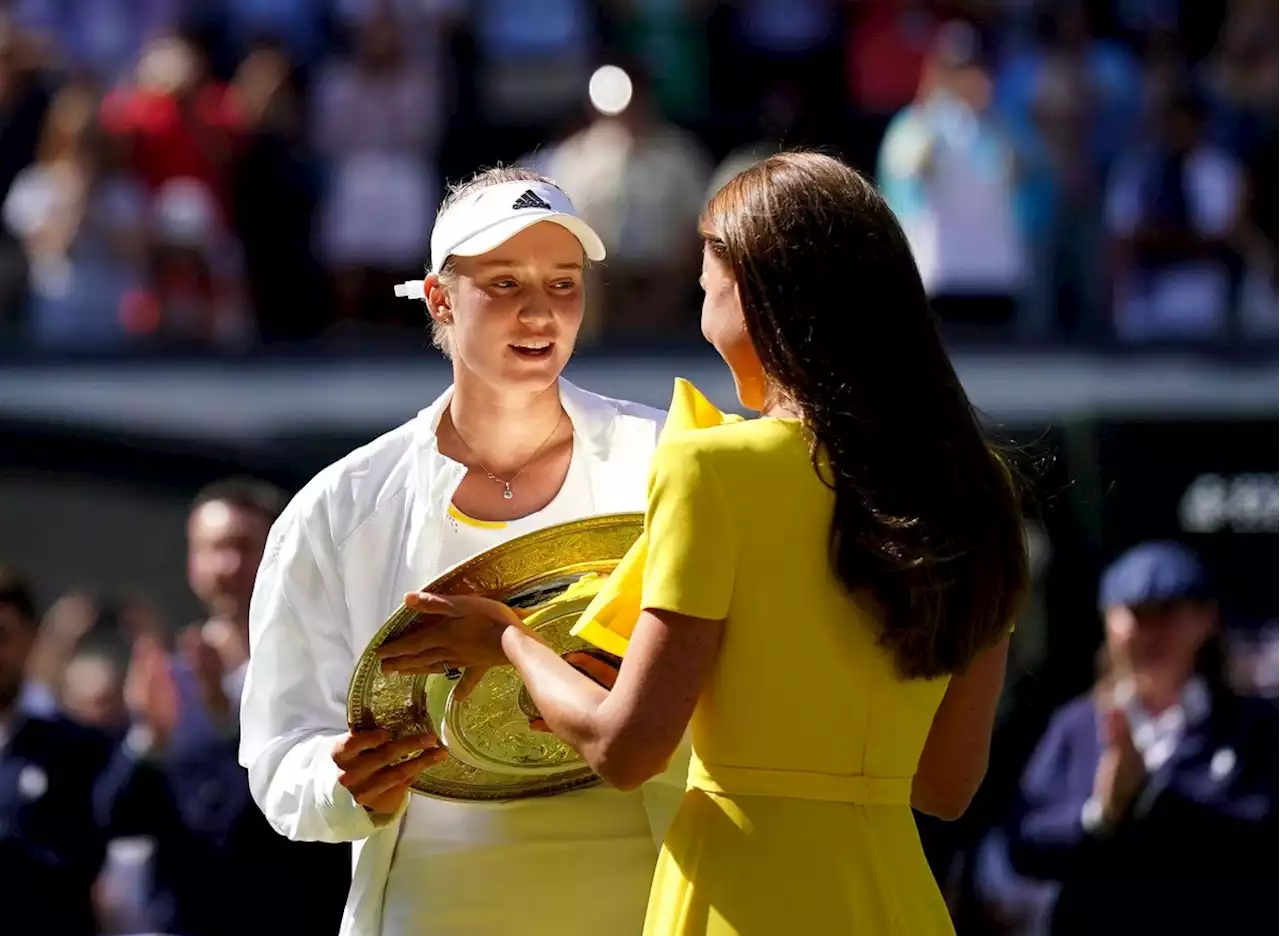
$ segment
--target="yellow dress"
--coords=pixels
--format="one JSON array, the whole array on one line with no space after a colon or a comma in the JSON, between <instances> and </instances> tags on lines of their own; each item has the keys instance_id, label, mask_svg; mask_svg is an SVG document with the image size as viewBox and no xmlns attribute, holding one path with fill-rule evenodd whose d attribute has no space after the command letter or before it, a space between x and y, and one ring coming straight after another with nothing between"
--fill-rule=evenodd
<instances>
[{"instance_id":1,"label":"yellow dress","mask_svg":"<svg viewBox=\"0 0 1280 936\"><path fill-rule=\"evenodd\" d=\"M722 647L691 722L693 751L686 792L663 844L648 907L645 936L817 936L821 934L953 934L948 912L925 859L909 804L911 780L947 679L903 681L876 642L875 612L869 603L851 599L832 571L827 543L835 497L811 467L807 431L799 421L767 418L723 423L705 413L708 402L682 381L654 461L644 537L585 614L579 632L623 651L639 606L725 621ZM688 428L690 407L700 407L699 428Z\"/></svg>"}]
</instances>

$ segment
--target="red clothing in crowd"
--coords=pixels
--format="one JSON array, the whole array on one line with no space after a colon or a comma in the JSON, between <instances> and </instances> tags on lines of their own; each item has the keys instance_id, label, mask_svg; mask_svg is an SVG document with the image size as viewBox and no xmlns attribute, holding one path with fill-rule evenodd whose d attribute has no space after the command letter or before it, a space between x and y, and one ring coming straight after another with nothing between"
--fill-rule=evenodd
<instances>
[{"instance_id":1,"label":"red clothing in crowd","mask_svg":"<svg viewBox=\"0 0 1280 936\"><path fill-rule=\"evenodd\" d=\"M928 10L906 0L873 0L861 8L847 38L846 73L851 99L863 111L873 114L892 115L915 99L925 58L932 45L938 27Z\"/></svg>"},{"instance_id":2,"label":"red clothing in crowd","mask_svg":"<svg viewBox=\"0 0 1280 936\"><path fill-rule=\"evenodd\" d=\"M228 161L233 151L242 126L241 116L233 94L224 84L208 83L193 91L185 108L174 96L147 89L131 88L111 92L102 104L101 122L106 132L128 140L130 165L153 191L173 178L188 177L205 183L216 196L225 211L228 207Z\"/></svg>"}]
</instances>

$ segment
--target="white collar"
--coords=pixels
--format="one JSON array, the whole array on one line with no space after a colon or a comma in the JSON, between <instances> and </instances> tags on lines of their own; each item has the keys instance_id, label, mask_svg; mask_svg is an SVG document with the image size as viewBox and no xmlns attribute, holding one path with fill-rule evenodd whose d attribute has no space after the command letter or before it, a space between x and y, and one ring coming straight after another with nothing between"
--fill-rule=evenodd
<instances>
[{"instance_id":1,"label":"white collar","mask_svg":"<svg viewBox=\"0 0 1280 936\"><path fill-rule=\"evenodd\" d=\"M581 390L561 377L559 382L560 400L583 446L594 511L602 514L642 510L650 461L662 420L628 413L616 401ZM418 415L414 432L412 478L416 493L411 502L408 531L408 566L413 580L429 581L438 574L441 543L437 525L443 521L449 501L466 472L465 466L440 454L435 432L454 391L452 386Z\"/></svg>"},{"instance_id":2,"label":"white collar","mask_svg":"<svg viewBox=\"0 0 1280 936\"><path fill-rule=\"evenodd\" d=\"M1203 679L1196 676L1185 685L1177 703L1157 715L1153 715L1138 703L1132 681L1127 679L1116 683L1114 699L1124 710L1129 723L1134 745L1142 755L1149 771L1158 770L1173 754L1189 726L1197 723L1207 716L1211 703L1209 692Z\"/></svg>"},{"instance_id":3,"label":"white collar","mask_svg":"<svg viewBox=\"0 0 1280 936\"><path fill-rule=\"evenodd\" d=\"M1132 721L1160 723L1166 720L1166 716L1183 719L1188 723L1195 723L1207 716L1211 703L1207 685L1202 677L1196 675L1186 683L1177 702L1169 709L1157 715L1150 714L1137 700L1133 680L1127 678L1117 681L1114 691L1114 701L1126 711Z\"/></svg>"}]
</instances>

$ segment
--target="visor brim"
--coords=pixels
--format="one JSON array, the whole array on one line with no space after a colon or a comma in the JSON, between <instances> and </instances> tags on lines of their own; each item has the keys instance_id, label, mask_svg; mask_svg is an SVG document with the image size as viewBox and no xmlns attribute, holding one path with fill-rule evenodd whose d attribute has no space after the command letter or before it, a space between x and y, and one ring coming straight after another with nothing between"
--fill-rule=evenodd
<instances>
[{"instance_id":1,"label":"visor brim","mask_svg":"<svg viewBox=\"0 0 1280 936\"><path fill-rule=\"evenodd\" d=\"M490 252L521 232L538 223L547 222L557 224L572 233L581 244L587 259L596 262L603 261L607 255L603 242L593 229L579 217L557 212L526 213L505 220L471 236L448 251L449 255L472 257Z\"/></svg>"}]
</instances>

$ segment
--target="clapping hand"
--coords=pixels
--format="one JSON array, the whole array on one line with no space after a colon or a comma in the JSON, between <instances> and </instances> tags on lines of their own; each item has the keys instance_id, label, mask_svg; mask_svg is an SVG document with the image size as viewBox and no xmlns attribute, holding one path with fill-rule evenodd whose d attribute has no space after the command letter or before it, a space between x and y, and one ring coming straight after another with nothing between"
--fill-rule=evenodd
<instances>
[{"instance_id":1,"label":"clapping hand","mask_svg":"<svg viewBox=\"0 0 1280 936\"><path fill-rule=\"evenodd\" d=\"M1094 795L1101 807L1102 819L1108 825L1113 825L1128 812L1147 780L1147 772L1144 760L1134 742L1128 720L1123 710L1113 707L1103 713L1104 738L1106 743L1095 777Z\"/></svg>"},{"instance_id":2,"label":"clapping hand","mask_svg":"<svg viewBox=\"0 0 1280 936\"><path fill-rule=\"evenodd\" d=\"M163 749L172 735L177 724L181 709L178 689L170 661L163 647L153 635L144 634L135 639L123 689L126 706L133 718L151 732L152 744L156 749Z\"/></svg>"},{"instance_id":3,"label":"clapping hand","mask_svg":"<svg viewBox=\"0 0 1280 936\"><path fill-rule=\"evenodd\" d=\"M224 673L223 660L217 648L206 639L204 628L194 626L185 629L178 634L177 647L179 656L194 675L205 710L216 725L224 726L234 721L235 708L223 685Z\"/></svg>"}]
</instances>

